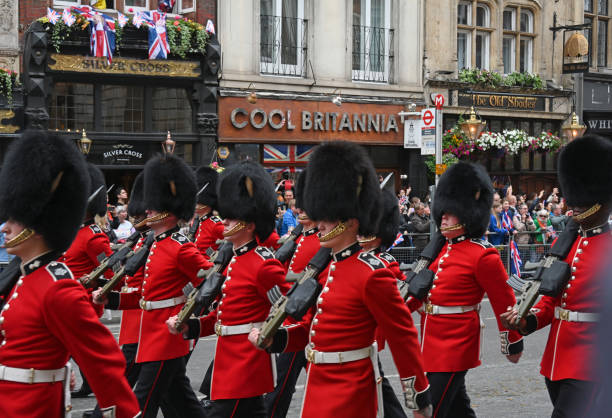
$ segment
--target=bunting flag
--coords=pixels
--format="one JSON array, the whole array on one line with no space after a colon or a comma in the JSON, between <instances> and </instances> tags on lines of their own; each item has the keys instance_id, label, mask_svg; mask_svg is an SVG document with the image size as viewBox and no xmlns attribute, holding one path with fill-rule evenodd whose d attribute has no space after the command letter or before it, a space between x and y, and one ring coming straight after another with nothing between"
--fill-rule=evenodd
<instances>
[{"instance_id":1,"label":"bunting flag","mask_svg":"<svg viewBox=\"0 0 612 418\"><path fill-rule=\"evenodd\" d=\"M211 21L213 20L208 19L205 30L210 34L215 34L215 30L214 23Z\"/></svg>"},{"instance_id":2,"label":"bunting flag","mask_svg":"<svg viewBox=\"0 0 612 418\"><path fill-rule=\"evenodd\" d=\"M510 218L508 211L502 211L502 227L508 230L514 229L513 228L513 224Z\"/></svg>"},{"instance_id":3,"label":"bunting flag","mask_svg":"<svg viewBox=\"0 0 612 418\"><path fill-rule=\"evenodd\" d=\"M403 236L401 233L398 233L396 238L392 245L386 250L388 251L390 250L404 241L404 237Z\"/></svg>"},{"instance_id":4,"label":"bunting flag","mask_svg":"<svg viewBox=\"0 0 612 418\"><path fill-rule=\"evenodd\" d=\"M510 240L511 262L510 264L511 274L516 274L520 279L521 275L520 269L522 266L522 261L518 249L514 240Z\"/></svg>"},{"instance_id":5,"label":"bunting flag","mask_svg":"<svg viewBox=\"0 0 612 418\"><path fill-rule=\"evenodd\" d=\"M48 8L47 13L47 17L50 23L54 25L59 21L60 15L54 10L50 8Z\"/></svg>"},{"instance_id":6,"label":"bunting flag","mask_svg":"<svg viewBox=\"0 0 612 418\"><path fill-rule=\"evenodd\" d=\"M176 0L160 0L158 3L158 9L163 12L168 13L172 13L172 10L175 4Z\"/></svg>"},{"instance_id":7,"label":"bunting flag","mask_svg":"<svg viewBox=\"0 0 612 418\"><path fill-rule=\"evenodd\" d=\"M135 27L140 28L144 22L142 16L141 17L141 12L136 12L133 17L132 22Z\"/></svg>"},{"instance_id":8,"label":"bunting flag","mask_svg":"<svg viewBox=\"0 0 612 418\"><path fill-rule=\"evenodd\" d=\"M128 19L125 15L120 12L117 12L117 19L119 26L119 27L123 28L128 23Z\"/></svg>"},{"instance_id":9,"label":"bunting flag","mask_svg":"<svg viewBox=\"0 0 612 418\"><path fill-rule=\"evenodd\" d=\"M91 25L91 54L96 57L106 57L109 65L112 61L112 57L115 47L115 32L114 19L111 26L105 18L101 14L96 14Z\"/></svg>"},{"instance_id":10,"label":"bunting flag","mask_svg":"<svg viewBox=\"0 0 612 418\"><path fill-rule=\"evenodd\" d=\"M144 24L150 25L149 32L149 59L167 59L168 54L170 53L170 49L167 38L166 29L166 14L155 11L148 11L146 12L141 12L140 15Z\"/></svg>"},{"instance_id":11,"label":"bunting flag","mask_svg":"<svg viewBox=\"0 0 612 418\"><path fill-rule=\"evenodd\" d=\"M65 8L63 11L62 15L62 19L65 24L69 27L70 27L75 23L76 19L74 16L74 15L71 14L69 9Z\"/></svg>"}]
</instances>

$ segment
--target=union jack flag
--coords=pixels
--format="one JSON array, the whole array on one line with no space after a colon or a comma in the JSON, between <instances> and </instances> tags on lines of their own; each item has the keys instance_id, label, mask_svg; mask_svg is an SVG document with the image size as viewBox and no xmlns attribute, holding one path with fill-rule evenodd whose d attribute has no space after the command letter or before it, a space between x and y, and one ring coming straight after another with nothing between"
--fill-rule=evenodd
<instances>
[{"instance_id":1,"label":"union jack flag","mask_svg":"<svg viewBox=\"0 0 612 418\"><path fill-rule=\"evenodd\" d=\"M263 164L281 164L285 165L300 164L306 164L310 156L314 149L314 145L277 145L267 144L263 146Z\"/></svg>"},{"instance_id":2,"label":"union jack flag","mask_svg":"<svg viewBox=\"0 0 612 418\"><path fill-rule=\"evenodd\" d=\"M392 245L387 249L390 250L404 241L404 238L402 234L400 233L398 233L395 240Z\"/></svg>"},{"instance_id":3,"label":"union jack flag","mask_svg":"<svg viewBox=\"0 0 612 418\"><path fill-rule=\"evenodd\" d=\"M128 22L128 18L123 14L119 12L117 12L117 17L118 23L121 28L125 27L125 26Z\"/></svg>"},{"instance_id":4,"label":"union jack flag","mask_svg":"<svg viewBox=\"0 0 612 418\"><path fill-rule=\"evenodd\" d=\"M211 21L213 20L208 19L207 22L205 30L210 34L214 34L213 35L216 33L215 30L214 23Z\"/></svg>"},{"instance_id":5,"label":"union jack flag","mask_svg":"<svg viewBox=\"0 0 612 418\"><path fill-rule=\"evenodd\" d=\"M47 15L47 17L50 23L54 25L59 21L60 15L54 10L50 8L48 8Z\"/></svg>"},{"instance_id":6,"label":"union jack flag","mask_svg":"<svg viewBox=\"0 0 612 418\"><path fill-rule=\"evenodd\" d=\"M170 48L167 40L166 27L166 14L158 11L148 11L144 12L141 12L137 14L143 22L141 23L149 26L148 41L149 39L149 59L167 59L167 57L170 52Z\"/></svg>"},{"instance_id":7,"label":"union jack flag","mask_svg":"<svg viewBox=\"0 0 612 418\"><path fill-rule=\"evenodd\" d=\"M501 215L502 221L502 227L508 230L512 229L513 228L513 224L510 218L509 213L508 211L502 211L502 217Z\"/></svg>"},{"instance_id":8,"label":"union jack flag","mask_svg":"<svg viewBox=\"0 0 612 418\"><path fill-rule=\"evenodd\" d=\"M99 15L95 15L91 25L91 55L98 57L106 57L109 65L112 61L112 55L115 48L115 31L114 20L111 28L106 19Z\"/></svg>"},{"instance_id":9,"label":"union jack flag","mask_svg":"<svg viewBox=\"0 0 612 418\"><path fill-rule=\"evenodd\" d=\"M62 19L66 25L70 27L75 22L76 18L70 13L69 9L64 9L62 15Z\"/></svg>"},{"instance_id":10,"label":"union jack flag","mask_svg":"<svg viewBox=\"0 0 612 418\"><path fill-rule=\"evenodd\" d=\"M521 275L520 270L523 264L518 249L514 240L510 240L511 262L510 264L511 274L516 274L520 279Z\"/></svg>"},{"instance_id":11,"label":"union jack flag","mask_svg":"<svg viewBox=\"0 0 612 418\"><path fill-rule=\"evenodd\" d=\"M163 0L159 1L158 6L159 10L163 11L164 12L171 13L173 8L176 1L177 0Z\"/></svg>"}]
</instances>

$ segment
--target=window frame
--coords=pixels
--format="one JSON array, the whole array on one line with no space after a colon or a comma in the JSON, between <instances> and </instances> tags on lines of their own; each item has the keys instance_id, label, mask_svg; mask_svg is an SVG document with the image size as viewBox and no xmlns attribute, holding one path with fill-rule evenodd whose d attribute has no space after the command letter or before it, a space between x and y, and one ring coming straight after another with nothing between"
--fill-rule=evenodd
<instances>
[{"instance_id":1,"label":"window frame","mask_svg":"<svg viewBox=\"0 0 612 418\"><path fill-rule=\"evenodd\" d=\"M457 58L458 70L460 71L465 68L472 68L471 62L472 52L472 32L468 30L462 29L457 29ZM466 40L465 44L466 46L465 56L465 60L466 66L459 68L459 47L458 49L459 41L459 33L466 34Z\"/></svg>"},{"instance_id":2,"label":"window frame","mask_svg":"<svg viewBox=\"0 0 612 418\"><path fill-rule=\"evenodd\" d=\"M517 52L516 43L516 36L508 34L504 34L502 38L502 62L504 74L509 74L516 71L516 50ZM510 62L510 71L508 72L505 71L504 49L503 50L504 40L509 39L512 41L510 49L510 55L511 53Z\"/></svg>"},{"instance_id":3,"label":"window frame","mask_svg":"<svg viewBox=\"0 0 612 418\"><path fill-rule=\"evenodd\" d=\"M62 7L77 6L81 5L81 0L53 0L53 4L52 7Z\"/></svg>"},{"instance_id":4,"label":"window frame","mask_svg":"<svg viewBox=\"0 0 612 418\"><path fill-rule=\"evenodd\" d=\"M458 34L461 33L469 32L468 53L465 68L477 68L477 39L480 34L484 36L486 47L480 52L485 52L482 57L481 70L490 70L491 60L491 42L492 34L495 29L491 27L491 4L487 2L475 0L461 0L457 5L457 13L461 5L468 6L469 16L468 20L469 24L460 24L457 17L456 31L457 37L457 48L459 44L458 39ZM478 12L479 8L485 10L485 26L478 26ZM458 71L461 71L459 60L458 50L456 48L457 67Z\"/></svg>"},{"instance_id":5,"label":"window frame","mask_svg":"<svg viewBox=\"0 0 612 418\"><path fill-rule=\"evenodd\" d=\"M528 48L527 55L528 59L523 72L533 73L536 71L535 64L535 40L537 37L535 20L536 14L532 8L512 5L503 8L502 15L508 11L512 12L514 30L503 29L502 42L502 62L504 74L509 74L506 70L506 66L504 61L503 46L503 40L514 36L514 50L512 55L513 65L511 64L512 72L521 72L521 59L523 52L521 47L522 41L528 39ZM530 21L527 27L533 32L526 32L521 30L521 18L525 13L530 17ZM502 20L502 28L503 26L503 18Z\"/></svg>"},{"instance_id":6,"label":"window frame","mask_svg":"<svg viewBox=\"0 0 612 418\"><path fill-rule=\"evenodd\" d=\"M610 24L612 21L612 17L610 14L610 1L607 0L607 14L601 14L599 8L599 0L592 0L592 11L584 10L584 22L587 23L585 19L590 19L592 25L588 36L590 46L589 55L590 64L589 65L591 69L607 68L610 61L610 35L611 37ZM604 62L600 64L599 59L600 52L599 23L606 20L607 30L606 36L603 38L605 51L604 56Z\"/></svg>"},{"instance_id":7,"label":"window frame","mask_svg":"<svg viewBox=\"0 0 612 418\"><path fill-rule=\"evenodd\" d=\"M137 12L150 10L150 0L145 0L146 5L144 6L146 7L136 6L131 6L126 3L130 0L124 0L123 5L124 13L129 14L134 14ZM132 11L128 11L131 7Z\"/></svg>"},{"instance_id":8,"label":"window frame","mask_svg":"<svg viewBox=\"0 0 612 418\"><path fill-rule=\"evenodd\" d=\"M177 0L178 12L179 14L186 13L190 13L195 12L197 8L196 4L197 0L191 0L192 2L192 7L188 8L183 8L183 1L185 0Z\"/></svg>"}]
</instances>

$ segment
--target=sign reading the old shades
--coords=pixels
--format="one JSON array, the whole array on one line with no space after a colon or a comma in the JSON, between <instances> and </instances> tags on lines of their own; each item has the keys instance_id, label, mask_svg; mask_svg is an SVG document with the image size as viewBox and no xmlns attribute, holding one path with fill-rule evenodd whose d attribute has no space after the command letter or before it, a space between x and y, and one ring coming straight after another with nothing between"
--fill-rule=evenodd
<instances>
[{"instance_id":1,"label":"sign reading the old shades","mask_svg":"<svg viewBox=\"0 0 612 418\"><path fill-rule=\"evenodd\" d=\"M277 142L316 142L333 139L341 139L364 143L398 145L403 145L403 134L398 113L404 109L399 105L380 105L347 103L337 106L330 102L271 100L261 99L251 105L243 97L228 97L220 99L219 110L220 117L219 136L221 141L230 142L257 142L265 140L266 143Z\"/></svg>"},{"instance_id":2,"label":"sign reading the old shades","mask_svg":"<svg viewBox=\"0 0 612 418\"><path fill-rule=\"evenodd\" d=\"M528 110L545 111L545 97L541 96L500 94L476 93L458 93L458 106L474 106L480 108L494 108L501 109Z\"/></svg>"}]
</instances>

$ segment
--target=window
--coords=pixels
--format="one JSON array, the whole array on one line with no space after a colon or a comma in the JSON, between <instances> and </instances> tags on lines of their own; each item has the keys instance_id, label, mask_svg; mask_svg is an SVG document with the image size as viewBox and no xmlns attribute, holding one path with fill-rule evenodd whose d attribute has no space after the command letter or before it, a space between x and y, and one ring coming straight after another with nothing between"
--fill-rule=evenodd
<instances>
[{"instance_id":1,"label":"window","mask_svg":"<svg viewBox=\"0 0 612 418\"><path fill-rule=\"evenodd\" d=\"M93 129L94 117L94 99L93 84L75 83L54 83L49 108L49 129L68 130L80 130L84 128L88 130Z\"/></svg>"},{"instance_id":2,"label":"window","mask_svg":"<svg viewBox=\"0 0 612 418\"><path fill-rule=\"evenodd\" d=\"M169 130L173 132L184 133L192 131L192 127L193 113L190 101L186 89L159 87L152 88L152 127L153 131L165 131Z\"/></svg>"},{"instance_id":3,"label":"window","mask_svg":"<svg viewBox=\"0 0 612 418\"><path fill-rule=\"evenodd\" d=\"M127 12L132 12L148 10L149 8L149 0L125 0L124 3L124 11Z\"/></svg>"},{"instance_id":4,"label":"window","mask_svg":"<svg viewBox=\"0 0 612 418\"><path fill-rule=\"evenodd\" d=\"M516 71L523 72L534 72L533 64L534 60L534 40L535 36L534 29L534 13L529 9L517 7L506 7L503 12L503 24L504 34L502 44L502 52L504 72L506 74Z\"/></svg>"},{"instance_id":5,"label":"window","mask_svg":"<svg viewBox=\"0 0 612 418\"><path fill-rule=\"evenodd\" d=\"M394 33L390 26L391 15L390 0L353 0L353 34L352 79L356 81L385 82L390 82L394 56L393 49L393 37Z\"/></svg>"},{"instance_id":6,"label":"window","mask_svg":"<svg viewBox=\"0 0 612 418\"><path fill-rule=\"evenodd\" d=\"M592 24L591 29L584 30L589 42L589 58L591 63L591 67L606 67L608 60L608 41L609 9L608 0L591 0L588 8L585 0L585 11L584 22Z\"/></svg>"},{"instance_id":7,"label":"window","mask_svg":"<svg viewBox=\"0 0 612 418\"><path fill-rule=\"evenodd\" d=\"M185 13L194 12L195 10L196 4L196 0L178 0L178 12L181 13Z\"/></svg>"},{"instance_id":8,"label":"window","mask_svg":"<svg viewBox=\"0 0 612 418\"><path fill-rule=\"evenodd\" d=\"M584 0L584 12L593 12L593 0Z\"/></svg>"},{"instance_id":9,"label":"window","mask_svg":"<svg viewBox=\"0 0 612 418\"><path fill-rule=\"evenodd\" d=\"M305 77L306 71L307 51L306 47L307 39L307 22L304 18L304 0L260 0L260 49L261 73Z\"/></svg>"},{"instance_id":10,"label":"window","mask_svg":"<svg viewBox=\"0 0 612 418\"><path fill-rule=\"evenodd\" d=\"M457 65L459 70L466 68L470 68L489 69L490 42L490 38L492 30L490 27L490 10L488 6L475 0L470 1L462 1L458 4L457 15Z\"/></svg>"},{"instance_id":11,"label":"window","mask_svg":"<svg viewBox=\"0 0 612 418\"><path fill-rule=\"evenodd\" d=\"M104 131L115 132L140 132L144 131L144 87L137 86L103 85L101 98L102 104L102 126Z\"/></svg>"},{"instance_id":12,"label":"window","mask_svg":"<svg viewBox=\"0 0 612 418\"><path fill-rule=\"evenodd\" d=\"M53 6L59 7L62 6L75 6L80 4L80 0L53 0ZM83 4L85 4L89 5L89 2L87 2Z\"/></svg>"}]
</instances>

